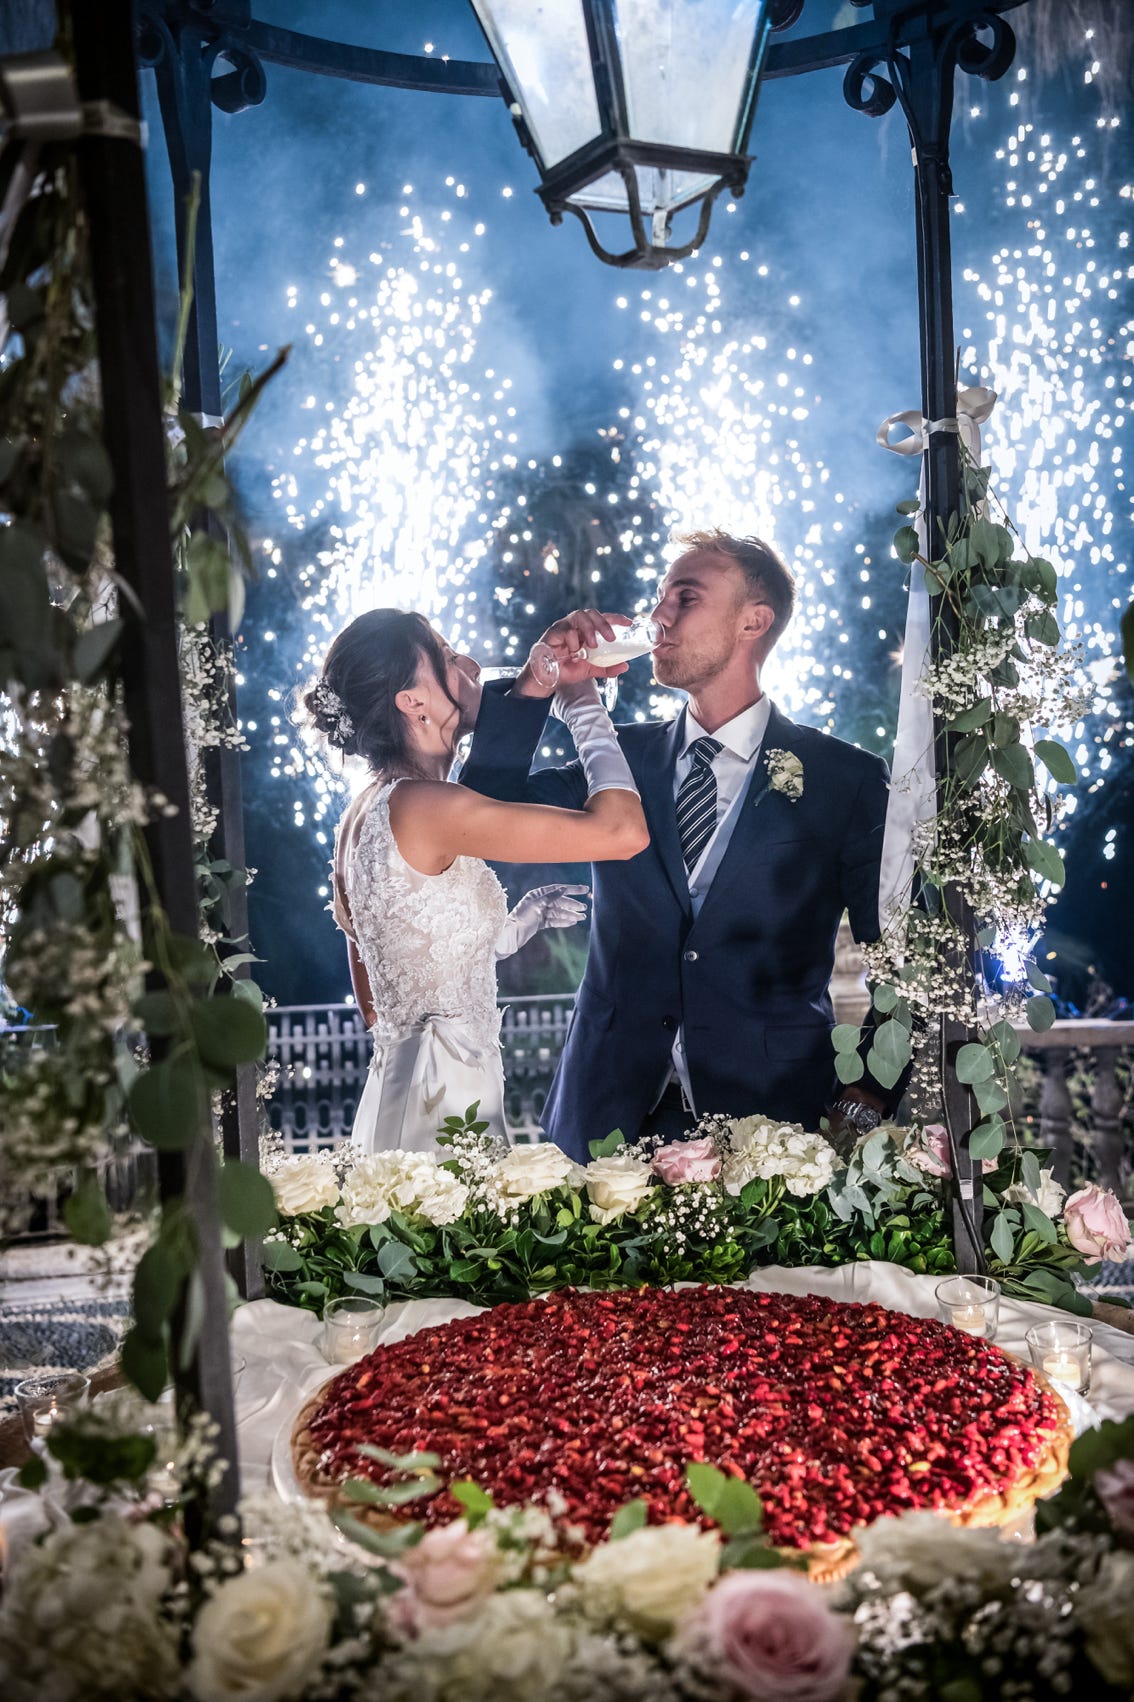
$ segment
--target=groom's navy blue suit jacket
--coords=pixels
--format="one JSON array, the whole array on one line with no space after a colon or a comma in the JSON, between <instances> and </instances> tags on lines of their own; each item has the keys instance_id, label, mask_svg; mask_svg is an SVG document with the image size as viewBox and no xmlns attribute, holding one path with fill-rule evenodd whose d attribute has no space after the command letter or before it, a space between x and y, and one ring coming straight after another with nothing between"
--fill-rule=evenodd
<instances>
[{"instance_id":1,"label":"groom's navy blue suit jacket","mask_svg":"<svg viewBox=\"0 0 1134 1702\"><path fill-rule=\"evenodd\" d=\"M791 722L774 707L727 849L697 918L693 917L676 822L674 780L683 716L673 722L620 726L617 735L642 797L651 837L649 847L631 860L593 864L594 905L588 957L567 1040L543 1115L547 1136L580 1162L588 1161L588 1143L619 1128L633 1140L662 1088L677 1028L681 1025L696 1110L739 1116L759 1112L815 1129L834 1088L830 984L838 925L846 908L856 940L877 938L879 876L889 773L883 760L824 733ZM548 707L541 699L513 698L487 688L461 781L490 796L581 808L588 792L580 764L528 773ZM794 753L803 765L803 795L795 801L769 787L766 758L776 748Z\"/></svg>"}]
</instances>

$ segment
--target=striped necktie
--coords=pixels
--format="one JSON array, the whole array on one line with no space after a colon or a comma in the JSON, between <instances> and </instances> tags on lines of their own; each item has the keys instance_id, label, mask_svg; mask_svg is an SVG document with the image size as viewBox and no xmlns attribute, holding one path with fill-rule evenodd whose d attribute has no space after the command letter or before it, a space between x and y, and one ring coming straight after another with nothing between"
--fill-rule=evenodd
<instances>
[{"instance_id":1,"label":"striped necktie","mask_svg":"<svg viewBox=\"0 0 1134 1702\"><path fill-rule=\"evenodd\" d=\"M713 757L722 749L721 741L703 735L690 746L691 766L679 789L676 800L677 822L683 858L688 874L694 869L716 827L717 787L712 768Z\"/></svg>"}]
</instances>

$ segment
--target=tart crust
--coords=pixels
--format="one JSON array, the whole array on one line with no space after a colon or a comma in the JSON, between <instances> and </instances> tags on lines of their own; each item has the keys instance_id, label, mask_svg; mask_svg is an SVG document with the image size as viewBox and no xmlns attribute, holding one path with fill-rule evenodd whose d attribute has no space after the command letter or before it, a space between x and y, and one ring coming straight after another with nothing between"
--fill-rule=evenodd
<instances>
[{"instance_id":1,"label":"tart crust","mask_svg":"<svg viewBox=\"0 0 1134 1702\"><path fill-rule=\"evenodd\" d=\"M979 1351L1015 1367L1014 1388L1025 1391L1031 1400L1032 1461L1004 1474L1002 1481L957 1505L932 1508L953 1523L971 1528L1009 1525L1028 1513L1036 1501L1054 1492L1065 1476L1073 1431L1067 1407L1045 1376L988 1343L979 1342ZM325 1440L333 1418L334 1394L352 1389L362 1368L380 1376L385 1349L381 1348L341 1373L306 1402L294 1421L291 1438L294 1471L304 1493L334 1509L349 1510L353 1516L376 1529L388 1529L423 1516L421 1501L388 1510L359 1502L341 1493L345 1477L368 1475L381 1481L384 1472L359 1456L348 1466L336 1461ZM830 1540L781 1546L781 1552L795 1560L806 1557L809 1575L818 1582L834 1582L853 1568L859 1556L851 1535ZM781 1326L818 1297L754 1296L747 1290L724 1291L775 1305L774 1316L762 1321ZM429 1342L427 1371L436 1380L436 1361L443 1357L443 1336L452 1326L441 1324L412 1339ZM929 1332L925 1342L958 1334L933 1321L886 1313L884 1317L903 1320L904 1334L917 1325ZM820 1311L851 1315L873 1314L875 1327L882 1308L821 1300ZM430 1448L429 1426L416 1413L407 1419L416 1450ZM681 1290L680 1297L688 1306L698 1294L721 1294L720 1290ZM552 1297L564 1306L590 1297L563 1294ZM540 1499L541 1483L533 1479L528 1499ZM500 1306L481 1317L516 1311L516 1307ZM453 1470L446 1475L450 1481L476 1472ZM501 1368L495 1363L486 1372L486 1386ZM546 1415L537 1400L532 1413L537 1422ZM619 1301L644 1291L618 1291ZM479 1479L481 1487L493 1493L497 1486ZM459 1511L454 1502L444 1516L456 1517ZM908 1510L908 1505L894 1504L893 1513ZM762 1488L756 1474L752 1486ZM876 1516L886 1516L884 1504ZM501 1504L513 1504L514 1495Z\"/></svg>"}]
</instances>

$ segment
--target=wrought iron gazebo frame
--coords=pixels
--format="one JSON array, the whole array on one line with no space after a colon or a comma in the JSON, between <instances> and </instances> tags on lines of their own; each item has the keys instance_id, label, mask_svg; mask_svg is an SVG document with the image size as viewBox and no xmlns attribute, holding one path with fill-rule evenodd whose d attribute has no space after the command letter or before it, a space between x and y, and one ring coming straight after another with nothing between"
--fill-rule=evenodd
<instances>
[{"instance_id":1,"label":"wrought iron gazebo frame","mask_svg":"<svg viewBox=\"0 0 1134 1702\"><path fill-rule=\"evenodd\" d=\"M112 510L118 571L137 599L123 656L135 772L179 805L178 816L161 819L149 832L157 896L179 932L196 931L196 896L176 686L173 597L144 176L136 129L125 123L116 132L87 134L79 142L92 227L92 257L110 455L116 472ZM325 40L255 19L248 0L133 0L105 0L99 7L73 6L77 81L81 99L95 109L103 102L135 122L140 111L134 59L155 74L173 181L180 266L188 267L185 210L194 176L201 186L192 269L193 297L184 357L183 405L206 423L220 419L221 404L210 194L212 107L238 114L266 98L268 64L379 86L499 99L501 84L495 65L402 55ZM990 80L1002 77L1014 58L1015 39L1004 15L1027 0L852 0L871 16L846 28L771 42L762 77L771 80L845 65L844 96L853 109L876 118L900 106L913 147L923 415L930 423L925 458L927 535L933 540L963 502L954 421L956 398L949 219L951 114L956 71ZM184 1196L201 1230L206 1323L178 1371L178 1382L219 1422L221 1453L235 1460L232 1396L210 1142L207 1153L163 1155L163 1192ZM946 1115L957 1137L953 1239L960 1270L981 1268L981 1200L965 1135L973 1120L970 1094L951 1065L967 1031L951 1019L942 1028ZM239 758L231 749L210 753L209 785L220 808L217 853L239 867L244 863ZM225 1153L256 1162L255 1087L247 1066L223 1132ZM245 1247L237 1256L237 1280L246 1296L260 1291L256 1248ZM806 0L773 0L772 31L781 34L799 20ZM234 938L247 934L246 896L233 892L225 923ZM934 598L934 644L947 649L952 637L948 611ZM946 772L946 732L937 726L938 774ZM220 1504L235 1505L236 1473L231 1470Z\"/></svg>"}]
</instances>

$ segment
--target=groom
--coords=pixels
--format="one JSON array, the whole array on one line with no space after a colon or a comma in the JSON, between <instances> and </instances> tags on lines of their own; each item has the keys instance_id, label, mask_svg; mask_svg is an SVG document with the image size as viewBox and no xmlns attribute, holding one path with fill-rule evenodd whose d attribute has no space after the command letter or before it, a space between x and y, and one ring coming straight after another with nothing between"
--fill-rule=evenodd
<instances>
[{"instance_id":1,"label":"groom","mask_svg":"<svg viewBox=\"0 0 1134 1702\"><path fill-rule=\"evenodd\" d=\"M786 566L765 543L708 530L683 539L684 551L666 573L654 614L664 632L652 655L657 683L687 692L687 705L673 722L622 726L617 734L642 796L652 843L633 860L594 865L594 908L589 953L565 1048L543 1113L547 1137L583 1163L591 1141L619 1127L630 1141L649 1133L677 1139L708 1111L738 1116L759 1112L817 1130L821 1118L868 1129L891 1104L870 1076L853 1088L836 1089L830 1035L834 1019L828 990L840 917L846 908L856 940L871 941L879 934L877 897L889 774L882 759L786 718L760 689L761 669L793 613L794 581ZM523 675L508 691L486 690L461 782L487 794L579 808L587 786L579 764L528 774L546 717L547 699L525 696ZM573 651L612 631L605 617L584 609L555 624L544 637Z\"/></svg>"}]
</instances>

